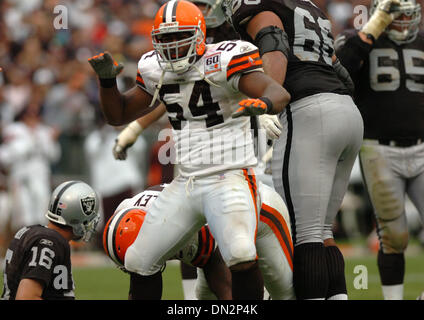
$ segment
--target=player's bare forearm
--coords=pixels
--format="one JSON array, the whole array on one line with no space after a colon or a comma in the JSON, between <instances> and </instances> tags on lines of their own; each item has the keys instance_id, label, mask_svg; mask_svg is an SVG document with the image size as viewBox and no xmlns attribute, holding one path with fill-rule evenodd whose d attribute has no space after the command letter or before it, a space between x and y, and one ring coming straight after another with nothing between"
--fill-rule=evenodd
<instances>
[{"instance_id":1,"label":"player's bare forearm","mask_svg":"<svg viewBox=\"0 0 424 320\"><path fill-rule=\"evenodd\" d=\"M123 119L124 101L123 103L124 98L119 91L115 85L114 87L110 88L106 88L100 87L100 98L101 108L104 116L106 120L109 124L117 126L123 124Z\"/></svg>"},{"instance_id":2,"label":"player's bare forearm","mask_svg":"<svg viewBox=\"0 0 424 320\"><path fill-rule=\"evenodd\" d=\"M148 107L152 99L152 97L140 88L134 87L123 94L120 93L116 86L109 88L100 87L100 99L102 111L106 120L110 125L117 126L124 125L142 116Z\"/></svg>"},{"instance_id":3,"label":"player's bare forearm","mask_svg":"<svg viewBox=\"0 0 424 320\"><path fill-rule=\"evenodd\" d=\"M162 102L160 105L150 112L137 120L137 121L143 129L144 129L148 128L151 124L155 122L160 118L161 118L166 111L166 107Z\"/></svg>"},{"instance_id":4,"label":"player's bare forearm","mask_svg":"<svg viewBox=\"0 0 424 320\"><path fill-rule=\"evenodd\" d=\"M42 300L43 287L41 283L39 281L31 279L27 279L25 278L20 281L17 291L16 296L16 300Z\"/></svg>"},{"instance_id":5,"label":"player's bare forearm","mask_svg":"<svg viewBox=\"0 0 424 320\"><path fill-rule=\"evenodd\" d=\"M248 96L252 98L257 98L264 97L268 98L271 102L273 107L271 112L268 113L273 114L277 114L281 112L287 106L290 101L290 94L282 86L269 76L261 72L252 72L241 77L239 83L239 90Z\"/></svg>"},{"instance_id":6,"label":"player's bare forearm","mask_svg":"<svg viewBox=\"0 0 424 320\"><path fill-rule=\"evenodd\" d=\"M264 72L272 78L277 82L282 85L284 83L286 74L287 64L287 58L282 52L278 51L274 51L266 53L262 56L263 66Z\"/></svg>"}]
</instances>

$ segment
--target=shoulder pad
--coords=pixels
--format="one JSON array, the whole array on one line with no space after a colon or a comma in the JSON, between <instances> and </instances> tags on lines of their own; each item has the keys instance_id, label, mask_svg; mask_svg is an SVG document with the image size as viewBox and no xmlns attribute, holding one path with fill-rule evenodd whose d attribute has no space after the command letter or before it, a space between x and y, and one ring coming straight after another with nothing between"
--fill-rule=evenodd
<instances>
[{"instance_id":1,"label":"shoulder pad","mask_svg":"<svg viewBox=\"0 0 424 320\"><path fill-rule=\"evenodd\" d=\"M142 55L138 63L138 68L137 73L136 84L143 89L150 93L153 90L155 81L157 82L162 72L157 59L157 55L156 51L152 50Z\"/></svg>"},{"instance_id":2,"label":"shoulder pad","mask_svg":"<svg viewBox=\"0 0 424 320\"><path fill-rule=\"evenodd\" d=\"M207 52L211 55L219 53L221 55L221 59L222 69L226 70L226 75L227 79L231 78L234 74L245 73L257 69L262 71L262 61L259 55L259 51L257 47L253 44L245 41L239 40L233 41L224 41L213 45L211 49Z\"/></svg>"}]
</instances>

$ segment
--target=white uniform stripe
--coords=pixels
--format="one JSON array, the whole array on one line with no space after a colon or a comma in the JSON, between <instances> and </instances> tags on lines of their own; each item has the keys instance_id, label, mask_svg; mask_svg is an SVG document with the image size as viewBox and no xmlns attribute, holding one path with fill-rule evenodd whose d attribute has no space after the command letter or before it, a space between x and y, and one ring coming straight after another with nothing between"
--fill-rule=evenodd
<instances>
[{"instance_id":1,"label":"white uniform stripe","mask_svg":"<svg viewBox=\"0 0 424 320\"><path fill-rule=\"evenodd\" d=\"M174 8L177 4L177 0L171 0L167 5L165 9L166 9L166 12L164 14L165 18L165 22L168 23L173 22L173 12L176 11L176 7L174 10Z\"/></svg>"},{"instance_id":2,"label":"white uniform stripe","mask_svg":"<svg viewBox=\"0 0 424 320\"><path fill-rule=\"evenodd\" d=\"M119 261L118 257L116 257L114 249L114 243L113 239L115 227L116 225L120 220L121 216L127 212L126 208L117 213L113 218L109 225L108 229L107 238L107 244L109 255L118 265L122 265Z\"/></svg>"}]
</instances>

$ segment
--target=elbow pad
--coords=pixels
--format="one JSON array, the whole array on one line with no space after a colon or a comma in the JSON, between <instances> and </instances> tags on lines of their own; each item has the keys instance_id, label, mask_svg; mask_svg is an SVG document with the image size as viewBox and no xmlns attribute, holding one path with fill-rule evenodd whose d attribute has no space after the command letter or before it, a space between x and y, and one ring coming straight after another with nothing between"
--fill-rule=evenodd
<instances>
[{"instance_id":1,"label":"elbow pad","mask_svg":"<svg viewBox=\"0 0 424 320\"><path fill-rule=\"evenodd\" d=\"M355 88L354 84L351 78L349 73L344 66L340 63L339 59L335 59L337 60L333 63L333 67L338 77L348 89L351 95L353 95Z\"/></svg>"},{"instance_id":2,"label":"elbow pad","mask_svg":"<svg viewBox=\"0 0 424 320\"><path fill-rule=\"evenodd\" d=\"M255 37L254 44L259 48L260 56L268 52L275 51L281 51L287 58L290 51L290 47L287 34L279 28L275 26L267 26L259 31Z\"/></svg>"}]
</instances>

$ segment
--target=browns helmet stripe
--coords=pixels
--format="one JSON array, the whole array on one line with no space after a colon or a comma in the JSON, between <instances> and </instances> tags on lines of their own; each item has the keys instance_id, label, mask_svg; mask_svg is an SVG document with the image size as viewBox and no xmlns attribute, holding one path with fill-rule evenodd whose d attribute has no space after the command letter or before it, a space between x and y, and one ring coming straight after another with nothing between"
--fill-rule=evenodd
<instances>
[{"instance_id":1,"label":"browns helmet stripe","mask_svg":"<svg viewBox=\"0 0 424 320\"><path fill-rule=\"evenodd\" d=\"M114 261L120 265L124 265L124 261L120 261L115 243L116 243L116 235L117 229L120 223L120 222L127 212L131 211L134 208L128 208L130 209L125 209L115 213L110 220L110 221L107 227L106 234L106 243L105 250L106 248L108 254Z\"/></svg>"},{"instance_id":2,"label":"browns helmet stripe","mask_svg":"<svg viewBox=\"0 0 424 320\"><path fill-rule=\"evenodd\" d=\"M163 22L169 23L171 22L175 22L176 20L176 9L177 11L178 0L172 0L168 2L167 2L164 8L163 15Z\"/></svg>"}]
</instances>

